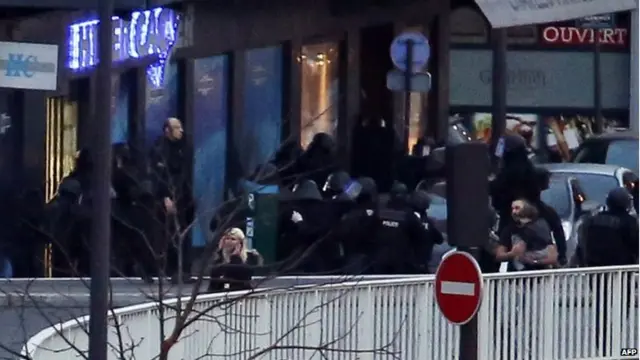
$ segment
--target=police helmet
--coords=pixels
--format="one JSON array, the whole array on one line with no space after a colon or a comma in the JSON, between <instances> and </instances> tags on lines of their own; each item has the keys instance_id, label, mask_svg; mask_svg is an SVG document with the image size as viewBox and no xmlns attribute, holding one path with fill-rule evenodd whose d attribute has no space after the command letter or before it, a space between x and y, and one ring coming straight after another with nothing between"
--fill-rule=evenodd
<instances>
[{"instance_id":1,"label":"police helmet","mask_svg":"<svg viewBox=\"0 0 640 360\"><path fill-rule=\"evenodd\" d=\"M293 200L322 200L322 197L319 191L316 183L312 180L304 180L294 187L293 194Z\"/></svg>"},{"instance_id":2,"label":"police helmet","mask_svg":"<svg viewBox=\"0 0 640 360\"><path fill-rule=\"evenodd\" d=\"M322 191L328 191L343 192L345 188L349 183L350 177L348 173L344 171L338 171L329 175L323 187Z\"/></svg>"},{"instance_id":3,"label":"police helmet","mask_svg":"<svg viewBox=\"0 0 640 360\"><path fill-rule=\"evenodd\" d=\"M426 191L422 190L416 190L412 195L409 201L414 211L422 213L427 211L430 207L431 199L429 195Z\"/></svg>"},{"instance_id":4,"label":"police helmet","mask_svg":"<svg viewBox=\"0 0 640 360\"><path fill-rule=\"evenodd\" d=\"M404 183L396 181L392 184L392 186L390 190L390 196L395 197L407 195L408 191L407 187Z\"/></svg>"},{"instance_id":5,"label":"police helmet","mask_svg":"<svg viewBox=\"0 0 640 360\"><path fill-rule=\"evenodd\" d=\"M626 188L619 187L610 191L607 197L606 202L607 207L611 210L621 210L628 211L632 204L632 197Z\"/></svg>"},{"instance_id":6,"label":"police helmet","mask_svg":"<svg viewBox=\"0 0 640 360\"><path fill-rule=\"evenodd\" d=\"M551 172L547 169L539 167L536 167L535 171L536 177L536 179L539 185L541 190L545 190L549 188L551 175Z\"/></svg>"},{"instance_id":7,"label":"police helmet","mask_svg":"<svg viewBox=\"0 0 640 360\"><path fill-rule=\"evenodd\" d=\"M361 194L364 195L373 196L377 195L377 186L376 181L369 177L362 177L358 179L358 181L362 188Z\"/></svg>"}]
</instances>

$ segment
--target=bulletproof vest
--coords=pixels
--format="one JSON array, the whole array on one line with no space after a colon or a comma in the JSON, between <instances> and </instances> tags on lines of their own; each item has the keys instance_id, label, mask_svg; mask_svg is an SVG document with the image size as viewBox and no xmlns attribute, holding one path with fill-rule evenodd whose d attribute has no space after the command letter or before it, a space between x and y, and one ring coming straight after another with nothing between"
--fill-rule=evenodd
<instances>
[{"instance_id":1,"label":"bulletproof vest","mask_svg":"<svg viewBox=\"0 0 640 360\"><path fill-rule=\"evenodd\" d=\"M376 213L378 224L377 231L374 236L378 245L383 248L394 249L390 251L395 251L406 248L407 237L405 233L406 211L392 209L385 207L379 207Z\"/></svg>"},{"instance_id":2,"label":"bulletproof vest","mask_svg":"<svg viewBox=\"0 0 640 360\"><path fill-rule=\"evenodd\" d=\"M588 264L599 265L622 265L634 260L628 258L629 252L625 245L623 236L629 236L623 233L624 226L623 219L616 215L604 212L596 215L589 219L589 225L586 232L584 242L582 246L583 255Z\"/></svg>"},{"instance_id":3,"label":"bulletproof vest","mask_svg":"<svg viewBox=\"0 0 640 360\"><path fill-rule=\"evenodd\" d=\"M406 212L399 210L382 207L378 211L378 216L382 227L400 230L403 225L405 220Z\"/></svg>"}]
</instances>

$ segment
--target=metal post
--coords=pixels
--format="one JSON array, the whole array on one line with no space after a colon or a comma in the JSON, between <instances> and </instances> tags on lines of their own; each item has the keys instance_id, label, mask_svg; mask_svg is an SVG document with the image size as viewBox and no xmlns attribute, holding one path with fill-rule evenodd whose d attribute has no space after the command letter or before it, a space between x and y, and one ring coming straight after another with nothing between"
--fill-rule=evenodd
<instances>
[{"instance_id":1,"label":"metal post","mask_svg":"<svg viewBox=\"0 0 640 360\"><path fill-rule=\"evenodd\" d=\"M96 104L93 110L95 121L93 128L93 144L91 148L94 164L92 183L92 194L93 204L91 221L91 273L90 296L89 355L90 360L107 360L107 319L109 304L110 240L111 204L110 194L111 170L111 100L112 24L111 19L113 12L113 0L99 0L99 26L98 30L99 42L99 63L97 69Z\"/></svg>"},{"instance_id":2,"label":"metal post","mask_svg":"<svg viewBox=\"0 0 640 360\"><path fill-rule=\"evenodd\" d=\"M598 134L602 133L604 130L604 119L602 115L601 92L601 68L600 64L601 62L600 29L593 29L594 35L594 42L593 65L594 87L594 98L595 120L595 133Z\"/></svg>"},{"instance_id":3,"label":"metal post","mask_svg":"<svg viewBox=\"0 0 640 360\"><path fill-rule=\"evenodd\" d=\"M631 12L631 30L630 37L631 41L630 70L630 86L631 84L630 95L629 127L637 136L639 132L640 122L640 103L636 100L640 98L640 9L637 9Z\"/></svg>"},{"instance_id":4,"label":"metal post","mask_svg":"<svg viewBox=\"0 0 640 360\"><path fill-rule=\"evenodd\" d=\"M459 341L460 351L459 358L466 360L478 360L478 313L467 323L460 326L460 343ZM466 252L470 254L479 262L479 251L477 247L462 247L458 246L458 250Z\"/></svg>"},{"instance_id":5,"label":"metal post","mask_svg":"<svg viewBox=\"0 0 640 360\"><path fill-rule=\"evenodd\" d=\"M506 127L507 103L507 40L506 29L493 29L492 34L492 46L493 50L492 71L492 102L493 106L492 110L491 141L491 153L494 155L498 140L504 132Z\"/></svg>"},{"instance_id":6,"label":"metal post","mask_svg":"<svg viewBox=\"0 0 640 360\"><path fill-rule=\"evenodd\" d=\"M411 80L413 72L413 50L414 42L411 40L406 40L406 51L407 55L406 60L405 81L404 102L404 109L403 140L405 152L408 147L409 130L411 113L411 92L408 90L411 89Z\"/></svg>"}]
</instances>

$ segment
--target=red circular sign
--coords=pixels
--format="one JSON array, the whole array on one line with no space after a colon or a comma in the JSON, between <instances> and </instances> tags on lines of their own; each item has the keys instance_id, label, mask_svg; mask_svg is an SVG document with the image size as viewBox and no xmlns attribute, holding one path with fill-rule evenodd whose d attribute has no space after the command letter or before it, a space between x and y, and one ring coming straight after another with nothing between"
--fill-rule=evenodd
<instances>
[{"instance_id":1,"label":"red circular sign","mask_svg":"<svg viewBox=\"0 0 640 360\"><path fill-rule=\"evenodd\" d=\"M470 321L477 313L481 304L483 283L481 270L475 259L469 254L465 252L453 251L445 255L437 269L435 281L435 291L436 301L444 317L452 323L458 325L463 325Z\"/></svg>"}]
</instances>

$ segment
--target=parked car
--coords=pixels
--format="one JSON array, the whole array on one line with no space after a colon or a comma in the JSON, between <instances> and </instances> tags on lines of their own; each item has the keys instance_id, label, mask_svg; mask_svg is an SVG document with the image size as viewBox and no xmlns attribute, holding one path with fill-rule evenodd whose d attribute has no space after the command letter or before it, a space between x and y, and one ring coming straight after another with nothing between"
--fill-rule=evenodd
<instances>
[{"instance_id":1,"label":"parked car","mask_svg":"<svg viewBox=\"0 0 640 360\"><path fill-rule=\"evenodd\" d=\"M444 239L444 243L434 245L431 257L428 264L428 269L429 273L435 273L440 262L443 256L448 252L456 248L449 244L447 234L447 202L445 197L430 191L429 195L431 200L431 205L428 211L428 216L434 223L436 227L443 235ZM491 219L494 223L494 229L497 228L497 224L498 218L493 215L492 214Z\"/></svg>"},{"instance_id":2,"label":"parked car","mask_svg":"<svg viewBox=\"0 0 640 360\"><path fill-rule=\"evenodd\" d=\"M585 163L608 164L626 168L633 170L638 176L639 148L638 135L631 131L619 131L595 136L587 139L578 147L572 160L575 163Z\"/></svg>"},{"instance_id":3,"label":"parked car","mask_svg":"<svg viewBox=\"0 0 640 360\"><path fill-rule=\"evenodd\" d=\"M444 197L434 193L430 193L431 204L428 213L428 217L434 222L437 229L443 234L445 241L441 244L434 245L431 257L428 264L429 273L435 273L436 270L444 254L453 249L453 247L449 245L446 234L447 228L447 203Z\"/></svg>"},{"instance_id":4,"label":"parked car","mask_svg":"<svg viewBox=\"0 0 640 360\"><path fill-rule=\"evenodd\" d=\"M539 166L550 171L553 178L573 178L577 179L586 199L604 205L608 194L611 190L617 187L625 187L630 190L637 184L638 176L631 170L627 168L615 165L596 164L586 163L559 163L557 164L541 164Z\"/></svg>"},{"instance_id":5,"label":"parked car","mask_svg":"<svg viewBox=\"0 0 640 360\"><path fill-rule=\"evenodd\" d=\"M552 175L549 186L549 188L541 193L541 200L553 208L558 214L562 222L562 226L567 244L567 251L566 255L567 259L572 258L578 243L578 229L585 216L596 210L601 205L596 202L587 200L578 179L571 176L567 177L563 175L557 176Z\"/></svg>"}]
</instances>

